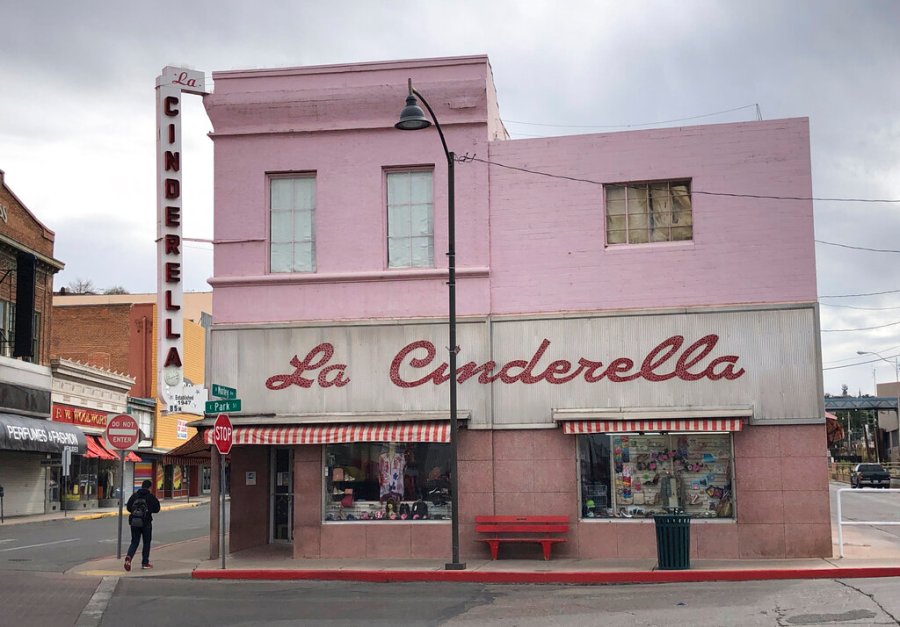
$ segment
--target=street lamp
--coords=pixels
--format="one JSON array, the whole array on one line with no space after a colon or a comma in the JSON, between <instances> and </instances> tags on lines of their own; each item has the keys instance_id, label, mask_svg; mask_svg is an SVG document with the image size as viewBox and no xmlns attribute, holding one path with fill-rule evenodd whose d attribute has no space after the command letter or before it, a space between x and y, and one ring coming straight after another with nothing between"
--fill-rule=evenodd
<instances>
[{"instance_id":1,"label":"street lamp","mask_svg":"<svg viewBox=\"0 0 900 627\"><path fill-rule=\"evenodd\" d=\"M417 104L417 97L422 101L431 116L438 133L446 156L448 168L448 254L449 324L449 366L450 442L450 481L452 562L445 564L445 570L463 570L467 566L459 561L458 465L457 439L458 435L457 408L457 380L456 376L458 347L456 343L455 251L455 154L448 149L442 129L436 116L424 96L413 87L412 80L408 78L408 95L399 120L394 127L401 130L418 130L429 127L431 123Z\"/></svg>"},{"instance_id":2,"label":"street lamp","mask_svg":"<svg viewBox=\"0 0 900 627\"><path fill-rule=\"evenodd\" d=\"M900 362L895 356L895 360L893 363L876 351L857 351L857 355L864 355L869 354L877 356L880 359L894 366L895 376L895 393L897 396L897 410L898 420L900 420ZM878 446L876 440L876 461L880 461L878 451ZM877 386L874 394L877 396Z\"/></svg>"}]
</instances>

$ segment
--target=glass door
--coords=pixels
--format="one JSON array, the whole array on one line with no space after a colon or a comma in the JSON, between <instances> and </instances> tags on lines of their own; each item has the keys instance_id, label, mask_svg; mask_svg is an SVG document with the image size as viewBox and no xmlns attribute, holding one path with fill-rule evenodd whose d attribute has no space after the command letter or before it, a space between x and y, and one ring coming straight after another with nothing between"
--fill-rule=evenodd
<instances>
[{"instance_id":1,"label":"glass door","mask_svg":"<svg viewBox=\"0 0 900 627\"><path fill-rule=\"evenodd\" d=\"M293 482L292 450L288 448L274 448L272 452L271 465L271 510L270 541L274 543L288 543L292 542Z\"/></svg>"}]
</instances>

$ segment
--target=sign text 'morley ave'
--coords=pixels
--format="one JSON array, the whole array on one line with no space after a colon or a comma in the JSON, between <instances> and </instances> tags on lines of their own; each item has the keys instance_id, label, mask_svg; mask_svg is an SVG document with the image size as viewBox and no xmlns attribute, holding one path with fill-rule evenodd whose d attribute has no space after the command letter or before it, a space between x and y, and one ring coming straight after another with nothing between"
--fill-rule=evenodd
<instances>
[{"instance_id":1,"label":"sign text 'morley ave'","mask_svg":"<svg viewBox=\"0 0 900 627\"><path fill-rule=\"evenodd\" d=\"M618 383L641 379L654 382L676 379L687 381L706 379L713 381L738 379L747 372L738 365L739 355L711 356L719 340L719 335L709 334L686 346L684 335L671 336L649 351L640 364L628 357L616 357L606 363L581 357L575 362L563 359L548 362L543 357L552 343L545 338L529 360L515 359L501 365L492 360L479 365L470 361L458 367L456 374L459 384L476 377L479 384L488 384L498 381L505 384L522 383L527 385L539 383L562 384L581 378L589 384L603 380ZM294 373L273 375L264 383L269 390L281 390L294 385L307 389L316 384L324 388L345 386L350 382L347 363L329 363L335 352L331 343L322 343L310 350L302 361L296 354L290 361ZM435 365L436 351L434 344L425 339L406 344L395 356L390 365L389 379L393 385L403 388L411 388L431 383L437 386L449 380L449 365L445 362ZM404 367L408 370L428 370L422 377L412 379L400 372Z\"/></svg>"}]
</instances>

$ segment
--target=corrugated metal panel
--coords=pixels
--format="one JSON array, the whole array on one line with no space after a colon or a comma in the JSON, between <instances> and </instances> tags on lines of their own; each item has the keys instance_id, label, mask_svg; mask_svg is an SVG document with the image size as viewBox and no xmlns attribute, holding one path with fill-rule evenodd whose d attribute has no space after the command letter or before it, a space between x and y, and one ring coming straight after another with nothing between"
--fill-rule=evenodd
<instances>
[{"instance_id":1,"label":"corrugated metal panel","mask_svg":"<svg viewBox=\"0 0 900 627\"><path fill-rule=\"evenodd\" d=\"M45 470L40 464L40 460L46 457L44 453L38 454L4 451L0 451L0 481L4 488L4 512L5 516L44 514L45 490Z\"/></svg>"},{"instance_id":2,"label":"corrugated metal panel","mask_svg":"<svg viewBox=\"0 0 900 627\"><path fill-rule=\"evenodd\" d=\"M570 408L654 408L753 407L753 423L821 421L821 372L814 306L781 309L686 312L500 320L459 323L459 364L497 362L494 374L511 361L507 374L518 375L531 360L533 376L558 369L556 376L562 378L578 369L579 358L603 363L600 373L619 357L633 361L622 372L636 375L649 354L668 339L681 335L683 343L664 364L661 357L653 373L673 373L678 357L687 353L689 346L708 336L708 354L702 358L703 345L697 345L686 374L712 373L692 381L677 377L657 382L642 376L619 383L605 377L593 382L585 380L586 368L568 382L556 384L547 380L479 383L476 376L458 385L460 410L471 410L471 426L493 425L553 425L552 410ZM422 339L432 342L437 352L431 363L413 363L426 357L423 348L412 352L400 362L399 373L404 382L421 378L447 360L446 324L412 323L378 325L344 324L303 327L212 329L212 381L237 388L244 414L292 415L319 412L399 412L446 410L448 384L399 387L391 381L391 363L403 347ZM327 364L322 352L308 359L319 367L303 373L308 387L290 377L315 347L327 342L335 348ZM734 356L736 378L716 378L725 371L727 356ZM275 375L284 389L268 389L265 381ZM339 373L350 382L344 386L331 385ZM544 339L549 342L543 355L535 356Z\"/></svg>"}]
</instances>

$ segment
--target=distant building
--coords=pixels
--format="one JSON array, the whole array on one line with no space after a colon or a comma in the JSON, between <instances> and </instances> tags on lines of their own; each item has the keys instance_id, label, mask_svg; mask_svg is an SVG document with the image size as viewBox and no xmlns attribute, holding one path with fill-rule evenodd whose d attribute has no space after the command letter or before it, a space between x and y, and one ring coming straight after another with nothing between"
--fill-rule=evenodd
<instances>
[{"instance_id":1,"label":"distant building","mask_svg":"<svg viewBox=\"0 0 900 627\"><path fill-rule=\"evenodd\" d=\"M55 234L40 222L6 184L4 172L0 169L0 485L4 499L4 515L9 516L43 513L59 507L59 483L62 460L66 450L79 454L86 452L86 439L76 426L50 423L51 407L50 329L53 276L65 266L53 257Z\"/></svg>"},{"instance_id":2,"label":"distant building","mask_svg":"<svg viewBox=\"0 0 900 627\"><path fill-rule=\"evenodd\" d=\"M199 416L186 414L167 414L156 398L156 339L155 294L91 295L55 295L53 301L54 323L51 351L55 357L125 373L134 381L128 390L128 411L139 423L144 437L136 452L142 461L136 463L126 487L131 490L144 479L152 479L157 495L166 498L198 494L209 491L210 474L208 458L168 460L165 454L189 441L196 431L186 425ZM210 291L184 294L185 375L194 385L203 386L204 382L206 332L211 320L212 299Z\"/></svg>"}]
</instances>

